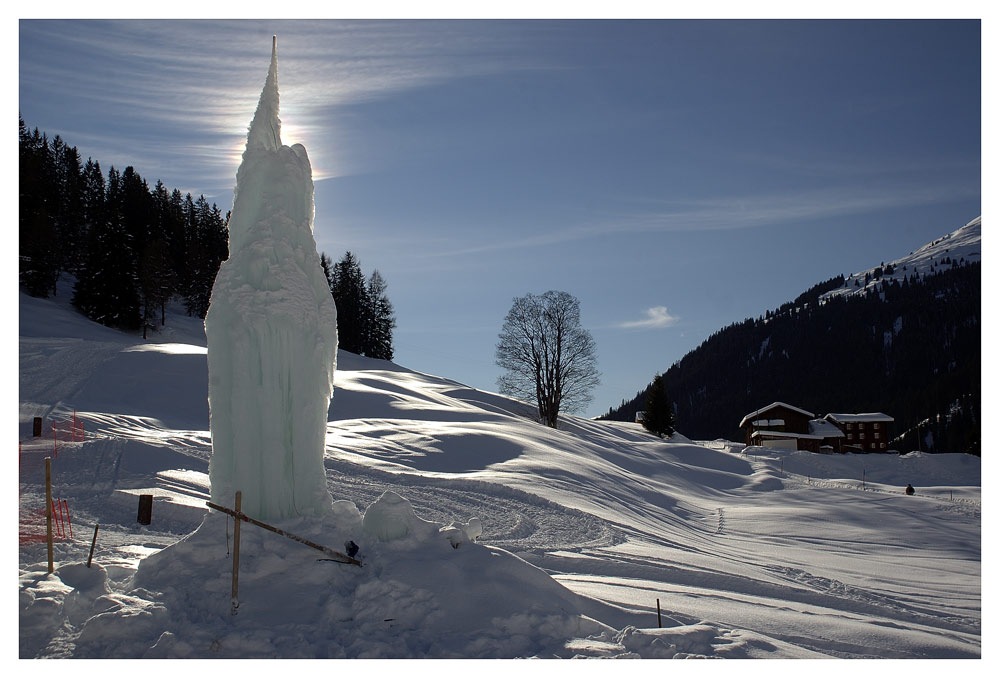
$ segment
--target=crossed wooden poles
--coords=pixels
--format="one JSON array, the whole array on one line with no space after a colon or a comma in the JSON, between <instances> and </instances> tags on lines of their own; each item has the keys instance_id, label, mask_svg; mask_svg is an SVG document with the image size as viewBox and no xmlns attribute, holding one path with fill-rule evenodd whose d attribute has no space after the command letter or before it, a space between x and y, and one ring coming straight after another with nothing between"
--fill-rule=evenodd
<instances>
[{"instance_id":1,"label":"crossed wooden poles","mask_svg":"<svg viewBox=\"0 0 1000 678\"><path fill-rule=\"evenodd\" d=\"M238 583L240 530L241 522L247 522L303 544L327 554L330 560L347 564L362 566L362 562L345 554L339 552L250 517L241 512L242 491L236 491L234 510L211 502L206 502L210 508L227 514L235 518L234 537L231 614L235 615L239 604L238 599Z\"/></svg>"}]
</instances>

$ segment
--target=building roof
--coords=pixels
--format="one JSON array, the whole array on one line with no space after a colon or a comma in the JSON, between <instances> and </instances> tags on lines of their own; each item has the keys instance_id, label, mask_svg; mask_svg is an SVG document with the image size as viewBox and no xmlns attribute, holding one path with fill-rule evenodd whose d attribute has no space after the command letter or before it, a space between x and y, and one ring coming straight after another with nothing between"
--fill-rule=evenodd
<instances>
[{"instance_id":1,"label":"building roof","mask_svg":"<svg viewBox=\"0 0 1000 678\"><path fill-rule=\"evenodd\" d=\"M739 427L742 428L751 420L755 419L761 414L777 407L783 407L811 418L815 417L815 414L793 406L783 402L777 401L765 407L748 414L740 422Z\"/></svg>"},{"instance_id":2,"label":"building roof","mask_svg":"<svg viewBox=\"0 0 1000 678\"><path fill-rule=\"evenodd\" d=\"M836 425L824 419L813 419L809 421L809 430L810 434L822 436L824 438L843 438L844 434Z\"/></svg>"},{"instance_id":3,"label":"building roof","mask_svg":"<svg viewBox=\"0 0 1000 678\"><path fill-rule=\"evenodd\" d=\"M893 417L880 413L861 413L857 414L839 413L829 413L824 418L838 423L871 422L894 422Z\"/></svg>"}]
</instances>

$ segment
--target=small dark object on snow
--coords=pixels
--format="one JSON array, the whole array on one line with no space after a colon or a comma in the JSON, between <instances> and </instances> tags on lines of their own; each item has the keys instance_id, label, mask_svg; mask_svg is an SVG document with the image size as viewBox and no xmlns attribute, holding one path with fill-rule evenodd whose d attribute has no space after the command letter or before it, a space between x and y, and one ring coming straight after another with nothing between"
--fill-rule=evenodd
<instances>
[{"instance_id":1,"label":"small dark object on snow","mask_svg":"<svg viewBox=\"0 0 1000 678\"><path fill-rule=\"evenodd\" d=\"M137 517L137 523L144 525L151 525L151 515L153 503L153 495L149 494L144 494L139 496L138 512Z\"/></svg>"},{"instance_id":2,"label":"small dark object on snow","mask_svg":"<svg viewBox=\"0 0 1000 678\"><path fill-rule=\"evenodd\" d=\"M352 540L348 540L350 541L345 542L345 550L348 556L352 558L359 552L359 546Z\"/></svg>"},{"instance_id":3,"label":"small dark object on snow","mask_svg":"<svg viewBox=\"0 0 1000 678\"><path fill-rule=\"evenodd\" d=\"M905 489L905 494L908 495L914 495L915 491L912 485L908 484Z\"/></svg>"}]
</instances>

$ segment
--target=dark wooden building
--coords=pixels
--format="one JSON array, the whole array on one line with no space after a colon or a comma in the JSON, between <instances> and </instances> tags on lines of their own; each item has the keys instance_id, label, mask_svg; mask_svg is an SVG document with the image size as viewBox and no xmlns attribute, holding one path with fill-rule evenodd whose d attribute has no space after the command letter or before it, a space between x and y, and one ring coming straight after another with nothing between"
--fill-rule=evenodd
<instances>
[{"instance_id":1,"label":"dark wooden building","mask_svg":"<svg viewBox=\"0 0 1000 678\"><path fill-rule=\"evenodd\" d=\"M823 418L833 424L844 434L843 451L860 452L887 452L889 437L889 427L894 422L893 418L882 413L864 413L860 414L830 413Z\"/></svg>"},{"instance_id":2,"label":"dark wooden building","mask_svg":"<svg viewBox=\"0 0 1000 678\"><path fill-rule=\"evenodd\" d=\"M775 402L767 406L746 415L740 423L746 445L816 452L886 452L890 435L889 427L894 422L893 418L882 413L864 413L858 414L832 413L818 419L813 413L782 402Z\"/></svg>"},{"instance_id":3,"label":"dark wooden building","mask_svg":"<svg viewBox=\"0 0 1000 678\"><path fill-rule=\"evenodd\" d=\"M810 421L815 418L815 414L782 402L775 402L767 406L746 415L740 423L740 428L744 430L746 445L754 445L788 449L798 449L818 452L823 438L810 434Z\"/></svg>"},{"instance_id":4,"label":"dark wooden building","mask_svg":"<svg viewBox=\"0 0 1000 678\"><path fill-rule=\"evenodd\" d=\"M782 449L816 452L841 452L844 433L832 422L816 417L813 413L782 402L777 402L750 413L744 417L739 426L744 430L745 444Z\"/></svg>"}]
</instances>

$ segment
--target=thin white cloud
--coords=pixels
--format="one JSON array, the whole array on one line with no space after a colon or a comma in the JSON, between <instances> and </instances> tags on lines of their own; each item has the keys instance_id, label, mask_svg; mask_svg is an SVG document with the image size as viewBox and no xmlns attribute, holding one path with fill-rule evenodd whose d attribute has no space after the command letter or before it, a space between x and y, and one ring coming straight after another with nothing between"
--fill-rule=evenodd
<instances>
[{"instance_id":1,"label":"thin white cloud","mask_svg":"<svg viewBox=\"0 0 1000 678\"><path fill-rule=\"evenodd\" d=\"M495 237L489 242L470 242L459 248L442 247L428 252L428 256L439 258L484 254L492 252L527 249L556 245L602 237L634 234L750 229L782 224L856 215L866 215L883 210L948 202L978 195L978 187L957 183L940 185L916 182L902 186L844 187L764 195L722 196L697 200L674 200L670 201L635 198L631 203L653 205L641 211L626 206L621 213L597 217L590 223L577 223L567 227L552 229L536 229L525 235Z\"/></svg>"},{"instance_id":2,"label":"thin white cloud","mask_svg":"<svg viewBox=\"0 0 1000 678\"><path fill-rule=\"evenodd\" d=\"M647 329L662 328L670 326L678 322L679 318L670 314L665 306L657 306L646 309L644 312L645 317L639 320L623 322L617 326L621 328L632 329Z\"/></svg>"},{"instance_id":3,"label":"thin white cloud","mask_svg":"<svg viewBox=\"0 0 1000 678\"><path fill-rule=\"evenodd\" d=\"M372 21L264 21L162 20L70 21L23 21L19 28L23 44L19 69L21 81L37 91L59 92L61 101L79 117L104 119L104 132L86 152L108 163L104 147L143 145L152 130L170 138L169 144L157 139L158 149L177 146L195 132L213 135L214 140L187 159L169 159L177 173L200 185L221 186L232 182L247 130L267 69L272 34L277 34L283 120L295 126L281 139L287 143L303 142L309 149L316 180L364 171L366 167L349 166L345 150L324 154L323 149L336 147L338 124L331 108L371 101L449 80L509 71L553 68L525 54L523 37L516 26L454 22ZM89 64L67 79L65 61L69 58ZM145 154L143 175L149 172L155 154ZM204 151L223 160L206 167ZM78 145L82 134L76 133L65 140ZM26 113L25 122L30 126L41 124ZM59 126L41 122L46 131Z\"/></svg>"}]
</instances>

